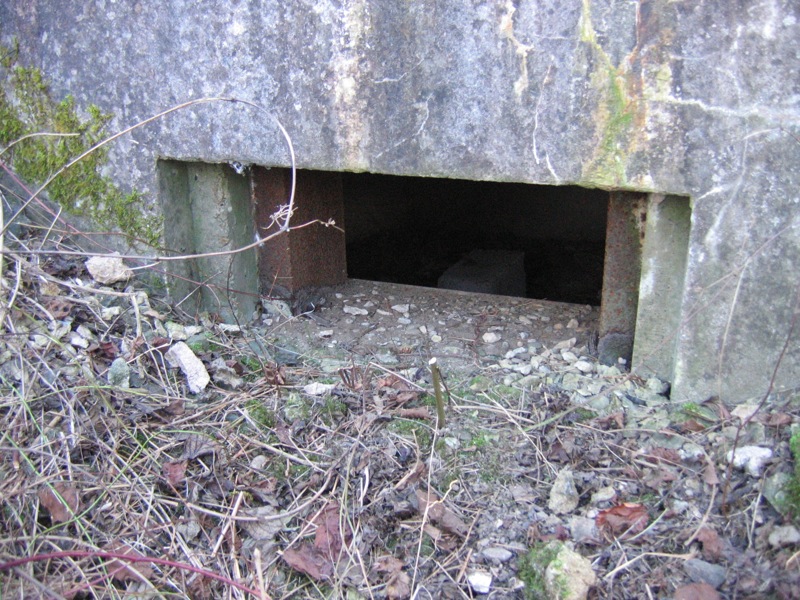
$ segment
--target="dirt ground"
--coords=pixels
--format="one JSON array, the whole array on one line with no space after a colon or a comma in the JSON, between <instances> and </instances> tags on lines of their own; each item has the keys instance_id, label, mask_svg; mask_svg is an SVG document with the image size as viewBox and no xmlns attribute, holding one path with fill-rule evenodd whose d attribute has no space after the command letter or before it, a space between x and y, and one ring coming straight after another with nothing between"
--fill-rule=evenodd
<instances>
[{"instance_id":1,"label":"dirt ground","mask_svg":"<svg viewBox=\"0 0 800 600\"><path fill-rule=\"evenodd\" d=\"M772 393L766 406L745 411L711 398L675 406L665 383L630 376L625 365L599 366L593 354L598 308L357 281L302 299L309 314L296 316L284 302L266 300L264 312L253 323L224 324L212 315L184 315L168 300L132 281L106 286L93 282L80 259L55 256L38 262L17 255L7 269L0 371L2 393L0 588L3 598L189 597L194 598L568 598L560 583L576 584L573 598L800 598L800 538L789 508L772 487L791 480L795 466L788 442L800 424L800 399L795 392ZM768 450L735 468L725 455L734 446ZM430 359L435 358L443 378L443 423L439 423ZM175 359L182 344L199 363Z\"/></svg>"}]
</instances>

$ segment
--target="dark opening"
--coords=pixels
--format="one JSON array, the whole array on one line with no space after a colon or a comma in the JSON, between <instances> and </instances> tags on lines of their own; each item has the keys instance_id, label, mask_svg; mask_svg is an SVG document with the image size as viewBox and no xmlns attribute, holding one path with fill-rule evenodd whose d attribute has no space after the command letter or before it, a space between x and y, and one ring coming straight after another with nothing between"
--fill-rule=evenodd
<instances>
[{"instance_id":1,"label":"dark opening","mask_svg":"<svg viewBox=\"0 0 800 600\"><path fill-rule=\"evenodd\" d=\"M469 291L492 291L471 287L469 280L472 264L479 279L489 270L500 279L521 278L518 282L503 281L495 292L557 301L600 305L609 193L572 186L555 187L524 184L344 173L343 179L348 277L431 287L452 287ZM466 287L458 287L458 281L464 281Z\"/></svg>"}]
</instances>

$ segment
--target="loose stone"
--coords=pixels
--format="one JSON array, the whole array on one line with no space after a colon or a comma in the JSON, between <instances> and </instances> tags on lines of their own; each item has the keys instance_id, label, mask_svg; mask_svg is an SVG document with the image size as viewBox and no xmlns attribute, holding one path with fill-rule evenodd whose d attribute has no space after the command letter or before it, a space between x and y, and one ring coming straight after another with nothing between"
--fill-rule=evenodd
<instances>
[{"instance_id":1,"label":"loose stone","mask_svg":"<svg viewBox=\"0 0 800 600\"><path fill-rule=\"evenodd\" d=\"M486 344L492 344L497 342L502 338L499 334L495 332L488 332L483 334L482 339Z\"/></svg>"}]
</instances>

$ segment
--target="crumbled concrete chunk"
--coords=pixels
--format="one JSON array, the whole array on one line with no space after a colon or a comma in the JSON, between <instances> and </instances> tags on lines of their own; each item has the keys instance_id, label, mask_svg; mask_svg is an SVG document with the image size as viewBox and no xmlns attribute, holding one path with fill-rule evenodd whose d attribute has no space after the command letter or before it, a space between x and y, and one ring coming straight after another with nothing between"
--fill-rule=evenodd
<instances>
[{"instance_id":1,"label":"crumbled concrete chunk","mask_svg":"<svg viewBox=\"0 0 800 600\"><path fill-rule=\"evenodd\" d=\"M210 381L210 376L203 363L197 357L185 342L177 342L164 354L171 366L180 368L186 377L188 387L191 393L198 393L205 389Z\"/></svg>"},{"instance_id":2,"label":"crumbled concrete chunk","mask_svg":"<svg viewBox=\"0 0 800 600\"><path fill-rule=\"evenodd\" d=\"M86 262L86 267L93 279L99 283L104 284L111 284L129 280L133 275L133 271L125 265L121 258L117 256L95 256L90 258Z\"/></svg>"}]
</instances>

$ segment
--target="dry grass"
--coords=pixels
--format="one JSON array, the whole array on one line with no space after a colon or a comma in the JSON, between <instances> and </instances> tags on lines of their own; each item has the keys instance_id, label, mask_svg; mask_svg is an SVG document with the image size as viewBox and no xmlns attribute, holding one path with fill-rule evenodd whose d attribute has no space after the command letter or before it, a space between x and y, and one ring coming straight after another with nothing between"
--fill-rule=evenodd
<instances>
[{"instance_id":1,"label":"dry grass","mask_svg":"<svg viewBox=\"0 0 800 600\"><path fill-rule=\"evenodd\" d=\"M517 561L494 562L481 554L486 547L506 548L519 557L549 539L571 539L598 576L596 595L611 598L665 597L689 581L683 565L692 557L723 564L733 573L726 584L731 594L792 596L797 557L768 545L763 520L779 518L764 505L760 487L736 472L731 475L730 514L722 515L716 478L724 476L720 433L734 421L720 403L716 421L700 429L629 427L622 413L590 414L557 388L515 389L497 385L484 392L469 391L469 381L448 380L451 395L445 431L435 430L435 407L430 387L353 354L350 368L332 376L302 357L293 366L275 364L277 330L224 331L210 319L177 314L166 304L135 289L103 289L89 281L78 258L52 255L40 262L6 253L0 373L0 495L3 499L0 540L0 593L3 598L379 598L474 597L466 578L475 569L494 573L494 598L524 597ZM208 366L221 357L242 382L232 388L212 386L199 395L188 395L183 375L165 363L164 323L169 320L202 325L204 338L193 347ZM603 510L626 503L642 506L648 519L614 531L594 529L580 539L574 515L591 522ZM554 477L567 467L576 472L581 509L558 517L547 509ZM119 356L131 367L132 388L108 384L108 366ZM780 457L797 408L788 409L772 440ZM338 384L324 395L305 388L308 383ZM672 450L691 446L701 450L690 460ZM606 502L591 498L602 490L614 492ZM666 401L653 417L670 411ZM15 240L20 247L40 242Z\"/></svg>"}]
</instances>

